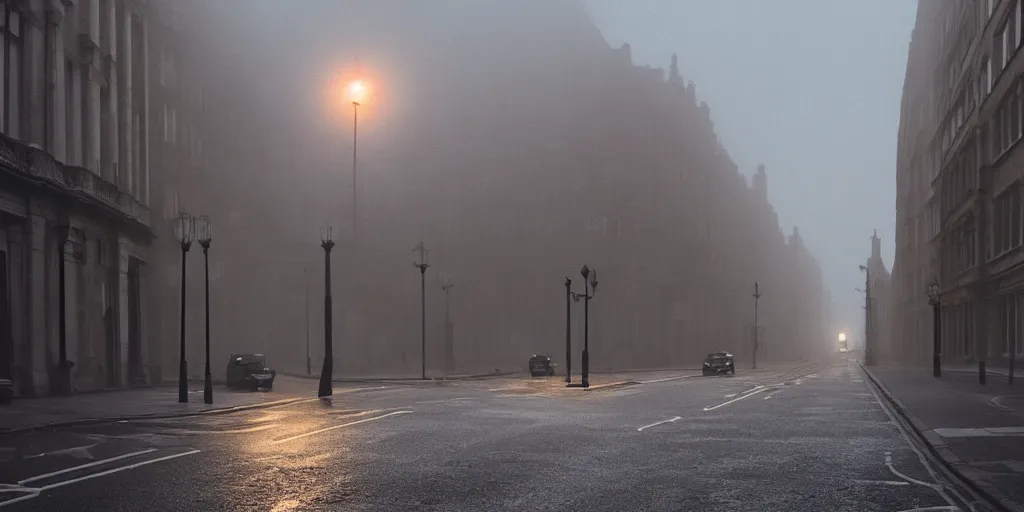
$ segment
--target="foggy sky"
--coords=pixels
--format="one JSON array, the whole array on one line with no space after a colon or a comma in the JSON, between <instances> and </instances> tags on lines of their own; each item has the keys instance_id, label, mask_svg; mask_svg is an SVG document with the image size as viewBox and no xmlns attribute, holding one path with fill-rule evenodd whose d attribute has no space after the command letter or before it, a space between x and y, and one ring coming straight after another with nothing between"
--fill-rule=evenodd
<instances>
[{"instance_id":1,"label":"foggy sky","mask_svg":"<svg viewBox=\"0 0 1024 512\"><path fill-rule=\"evenodd\" d=\"M903 77L916 3L911 0L822 1L810 0L627 0L585 0L591 15L612 48L629 42L635 63L667 68L671 54L677 52L683 79L696 81L698 100L708 101L716 130L732 158L749 178L759 162L767 165L770 198L785 233L796 225L823 267L827 287L832 291L837 326L856 330L862 323L861 296L853 290L864 282L857 268L869 254L872 229L878 229L886 265L891 268L894 250L896 134ZM298 97L304 119L324 118L321 99L309 92L317 88L318 73L358 60L372 67L393 89L381 104L415 118L417 106L399 104L401 88L431 87L434 82L423 78L434 73L468 73L474 85L484 85L488 77L441 67L446 62L467 62L467 58L501 60L500 48L467 48L460 46L458 34L475 28L459 21L489 15L504 20L501 26L521 33L522 42L557 47L558 41L531 41L532 24L543 23L545 16L509 20L500 3L459 0L422 4L397 0L359 1L305 0L300 10L284 0L247 0L245 20L230 14L232 2L223 2L221 42L241 48L261 48L263 62L249 62L250 68L268 68L256 84L269 95ZM386 179L372 168L386 168L389 149L377 147L392 116L370 116L361 143L368 179ZM411 58L400 49L411 40L431 40L436 49ZM284 49L305 46L307 55L288 55ZM565 8L570 2L552 1L549 9ZM468 81L464 95L474 92ZM453 51L464 58L448 59Z\"/></svg>"},{"instance_id":2,"label":"foggy sky","mask_svg":"<svg viewBox=\"0 0 1024 512\"><path fill-rule=\"evenodd\" d=\"M629 42L636 63L667 68L671 53L677 52L683 78L696 81L698 98L709 102L716 128L727 150L748 177L762 161L768 169L770 199L786 232L797 225L814 254L820 259L835 305L835 320L856 331L863 322L863 296L853 290L864 285L857 267L869 256L871 231L875 228L882 239L883 259L890 270L894 260L896 147L901 94L908 49L917 3L913 0L713 0L586 0L591 15L612 47Z\"/></svg>"}]
</instances>

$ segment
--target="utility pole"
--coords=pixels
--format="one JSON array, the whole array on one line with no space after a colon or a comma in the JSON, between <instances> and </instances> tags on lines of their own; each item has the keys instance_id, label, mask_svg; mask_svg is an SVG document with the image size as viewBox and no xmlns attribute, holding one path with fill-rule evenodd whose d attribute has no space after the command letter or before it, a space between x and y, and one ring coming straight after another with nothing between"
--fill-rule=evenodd
<instances>
[{"instance_id":1,"label":"utility pole","mask_svg":"<svg viewBox=\"0 0 1024 512\"><path fill-rule=\"evenodd\" d=\"M873 344L873 334L871 330L871 306L870 269L866 266L862 265L858 267L865 272L865 287L864 291L865 295L865 349L864 362L866 366L870 366L874 364Z\"/></svg>"},{"instance_id":2,"label":"utility pole","mask_svg":"<svg viewBox=\"0 0 1024 512\"><path fill-rule=\"evenodd\" d=\"M428 260L428 251L422 241L412 250L418 253L418 261L414 263L414 267L418 268L421 273L421 379L426 380L425 370L426 352L425 348L426 342L425 300L425 270L429 267Z\"/></svg>"},{"instance_id":3,"label":"utility pole","mask_svg":"<svg viewBox=\"0 0 1024 512\"><path fill-rule=\"evenodd\" d=\"M445 357L446 373L450 374L454 372L454 331L450 315L450 290L455 286L450 276L446 276L443 280L442 285L442 289L445 294Z\"/></svg>"},{"instance_id":4,"label":"utility pole","mask_svg":"<svg viewBox=\"0 0 1024 512\"><path fill-rule=\"evenodd\" d=\"M304 267L305 281L305 319L304 326L306 357L306 371L307 375L311 375L310 335L310 267Z\"/></svg>"},{"instance_id":5,"label":"utility pole","mask_svg":"<svg viewBox=\"0 0 1024 512\"><path fill-rule=\"evenodd\" d=\"M755 300L754 307L753 345L752 356L752 365L753 369L756 369L756 360L759 342L758 335L759 328L758 325L758 303L759 299L762 295L759 291L759 284L755 281L755 289L752 296Z\"/></svg>"},{"instance_id":6,"label":"utility pole","mask_svg":"<svg viewBox=\"0 0 1024 512\"><path fill-rule=\"evenodd\" d=\"M566 372L566 384L571 383L571 361L572 357L571 346L571 309L572 297L571 286L572 282L570 278L565 277L566 299L566 358L565 362Z\"/></svg>"}]
</instances>

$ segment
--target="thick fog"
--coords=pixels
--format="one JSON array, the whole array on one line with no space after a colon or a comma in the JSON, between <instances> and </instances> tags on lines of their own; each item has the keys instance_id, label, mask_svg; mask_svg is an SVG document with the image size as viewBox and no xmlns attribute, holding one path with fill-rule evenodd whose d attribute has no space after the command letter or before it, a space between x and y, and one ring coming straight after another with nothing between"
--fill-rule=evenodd
<instances>
[{"instance_id":1,"label":"thick fog","mask_svg":"<svg viewBox=\"0 0 1024 512\"><path fill-rule=\"evenodd\" d=\"M573 2L448 0L431 2L306 0L182 2L183 25L194 35L192 76L204 83L204 173L170 178L165 185L179 191L178 208L212 215L215 233L211 257L214 362L233 352L265 352L276 369L303 371L308 337L315 372L323 355L324 252L320 247L320 226L330 225L337 245L332 252L335 375L416 374L420 365L420 275L412 248L422 240L430 252L426 274L427 372L444 369L445 276L455 285L449 292L456 374L522 367L532 353L546 353L564 361L566 314L565 276L573 278L573 292L583 292L582 264L599 269L599 286L589 307L592 368L695 366L709 350L731 350L741 360L750 358L755 280L764 294L759 306L762 345L758 357L781 359L832 349L828 300L819 264L792 227L782 230L766 192L772 189L772 171L737 167L714 131L715 105L704 105L698 84L689 83L684 62L670 70L670 52L659 70L635 65L629 47L611 47L581 4ZM358 108L355 204L356 222L353 226L353 107L344 96L345 83L363 79L370 92ZM172 338L178 288L172 271L167 277L163 331ZM190 359L200 360L202 328L196 320L188 327ZM574 353L581 348L582 301L571 305ZM201 289L191 287L190 318L201 318ZM169 242L168 269L178 260Z\"/></svg>"}]
</instances>

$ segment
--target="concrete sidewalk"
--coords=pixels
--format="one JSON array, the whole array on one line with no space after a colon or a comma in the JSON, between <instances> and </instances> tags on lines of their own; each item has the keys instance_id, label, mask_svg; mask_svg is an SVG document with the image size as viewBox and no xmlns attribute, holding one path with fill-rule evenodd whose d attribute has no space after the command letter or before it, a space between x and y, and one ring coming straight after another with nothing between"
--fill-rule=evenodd
<instances>
[{"instance_id":1,"label":"concrete sidewalk","mask_svg":"<svg viewBox=\"0 0 1024 512\"><path fill-rule=\"evenodd\" d=\"M879 388L900 415L906 420L935 455L977 492L1007 510L1024 511L1024 385L1013 386L991 380L984 386L978 384L976 374L953 371L944 372L940 379L933 378L930 368L875 366L865 370L868 376Z\"/></svg>"},{"instance_id":2,"label":"concrete sidewalk","mask_svg":"<svg viewBox=\"0 0 1024 512\"><path fill-rule=\"evenodd\" d=\"M203 383L189 383L189 403L178 403L178 390L176 386L167 386L120 390L26 399L16 399L10 406L0 406L0 433L13 433L23 431L101 423L142 418L163 418L222 413L280 405L316 396L316 384L279 375L271 392L253 392L230 390L224 386L214 386L214 404L208 405L203 403Z\"/></svg>"}]
</instances>

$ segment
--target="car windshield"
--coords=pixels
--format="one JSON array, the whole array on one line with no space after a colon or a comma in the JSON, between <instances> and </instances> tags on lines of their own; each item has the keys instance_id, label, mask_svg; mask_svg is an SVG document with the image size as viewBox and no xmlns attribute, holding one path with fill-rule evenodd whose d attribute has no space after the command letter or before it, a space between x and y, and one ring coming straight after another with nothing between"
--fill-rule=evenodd
<instances>
[{"instance_id":1,"label":"car windshield","mask_svg":"<svg viewBox=\"0 0 1024 512\"><path fill-rule=\"evenodd\" d=\"M265 356L249 355L240 355L235 356L234 363L243 366L255 365L259 365L261 366L265 365Z\"/></svg>"},{"instance_id":2,"label":"car windshield","mask_svg":"<svg viewBox=\"0 0 1024 512\"><path fill-rule=\"evenodd\" d=\"M709 362L718 363L727 361L729 358L725 355L718 354L716 355L709 355L707 359Z\"/></svg>"}]
</instances>

